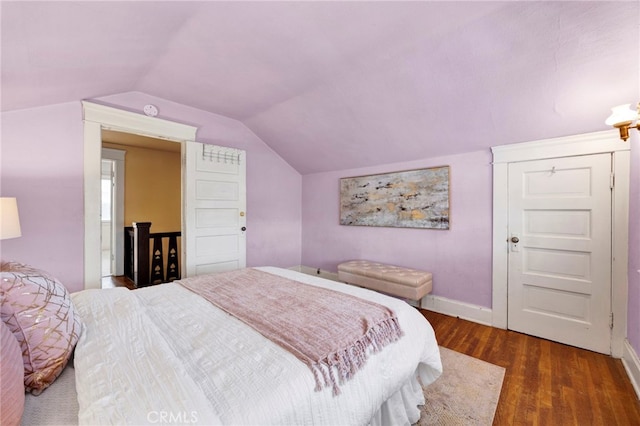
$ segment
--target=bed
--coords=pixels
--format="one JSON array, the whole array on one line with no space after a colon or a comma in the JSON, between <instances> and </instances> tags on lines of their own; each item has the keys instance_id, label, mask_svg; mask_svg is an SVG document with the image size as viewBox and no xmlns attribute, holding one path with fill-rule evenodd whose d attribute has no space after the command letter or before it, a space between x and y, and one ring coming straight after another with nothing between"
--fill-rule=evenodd
<instances>
[{"instance_id":1,"label":"bed","mask_svg":"<svg viewBox=\"0 0 640 426\"><path fill-rule=\"evenodd\" d=\"M318 389L318 382L307 365L291 352L270 340L245 323L179 283L165 284L131 291L120 288L108 290L87 290L72 294L70 298L82 322L82 328L73 357L57 379L39 395L26 394L22 424L213 424L282 425L288 424L367 425L413 424L420 418L419 405L424 403L422 388L436 380L442 371L438 347L432 327L417 310L400 300L367 290L281 268L263 267L256 270L311 286L342 293L385 306L395 313L403 336L371 354L358 371L332 390L331 386Z\"/></svg>"}]
</instances>

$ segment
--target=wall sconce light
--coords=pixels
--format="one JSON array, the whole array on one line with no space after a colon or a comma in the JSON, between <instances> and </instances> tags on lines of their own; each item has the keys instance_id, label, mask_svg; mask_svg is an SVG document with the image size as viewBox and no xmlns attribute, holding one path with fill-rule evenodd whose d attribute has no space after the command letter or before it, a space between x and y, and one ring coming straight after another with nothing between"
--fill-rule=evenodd
<instances>
[{"instance_id":1,"label":"wall sconce light","mask_svg":"<svg viewBox=\"0 0 640 426\"><path fill-rule=\"evenodd\" d=\"M21 237L21 231L16 198L8 197L0 197L0 240Z\"/></svg>"},{"instance_id":2,"label":"wall sconce light","mask_svg":"<svg viewBox=\"0 0 640 426\"><path fill-rule=\"evenodd\" d=\"M640 103L639 103L636 111L630 109L630 104L625 104L612 108L612 115L608 117L605 123L619 129L620 137L623 141L627 141L629 137L629 128L635 128L640 131L640 107ZM632 125L634 121L636 121L636 125Z\"/></svg>"}]
</instances>

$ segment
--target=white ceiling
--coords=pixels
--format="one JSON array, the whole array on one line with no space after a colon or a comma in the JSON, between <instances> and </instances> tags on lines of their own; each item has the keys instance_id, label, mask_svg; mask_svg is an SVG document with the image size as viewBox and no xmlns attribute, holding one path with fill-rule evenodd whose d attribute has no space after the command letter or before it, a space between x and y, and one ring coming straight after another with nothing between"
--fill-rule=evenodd
<instances>
[{"instance_id":1,"label":"white ceiling","mask_svg":"<svg viewBox=\"0 0 640 426\"><path fill-rule=\"evenodd\" d=\"M490 146L606 129L603 123L612 105L640 100L640 2L580 1L420 2L305 2L186 2L2 2L2 111L6 111L127 92L138 91L237 119L243 122L302 174L395 162L486 149Z\"/></svg>"}]
</instances>

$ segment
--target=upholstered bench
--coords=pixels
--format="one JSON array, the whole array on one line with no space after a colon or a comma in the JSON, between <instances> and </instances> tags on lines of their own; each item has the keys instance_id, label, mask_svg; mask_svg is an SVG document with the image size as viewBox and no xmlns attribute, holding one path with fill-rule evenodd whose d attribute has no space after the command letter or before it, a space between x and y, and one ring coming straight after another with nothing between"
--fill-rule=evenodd
<instances>
[{"instance_id":1,"label":"upholstered bench","mask_svg":"<svg viewBox=\"0 0 640 426\"><path fill-rule=\"evenodd\" d=\"M338 265L338 277L340 281L374 290L402 298L419 301L432 290L432 274L428 272L379 263L372 262L364 260L352 260Z\"/></svg>"}]
</instances>

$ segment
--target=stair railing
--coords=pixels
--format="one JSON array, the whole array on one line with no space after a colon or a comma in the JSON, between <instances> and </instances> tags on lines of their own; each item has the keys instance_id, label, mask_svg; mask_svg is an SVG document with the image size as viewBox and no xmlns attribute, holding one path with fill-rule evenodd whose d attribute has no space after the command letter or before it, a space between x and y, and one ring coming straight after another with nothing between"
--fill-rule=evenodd
<instances>
[{"instance_id":1,"label":"stair railing","mask_svg":"<svg viewBox=\"0 0 640 426\"><path fill-rule=\"evenodd\" d=\"M181 236L181 232L150 233L151 222L134 222L132 227L125 227L125 275L131 279L138 288L172 281L180 279L178 240ZM166 269L164 265L165 258L164 247L164 239L167 239Z\"/></svg>"}]
</instances>

